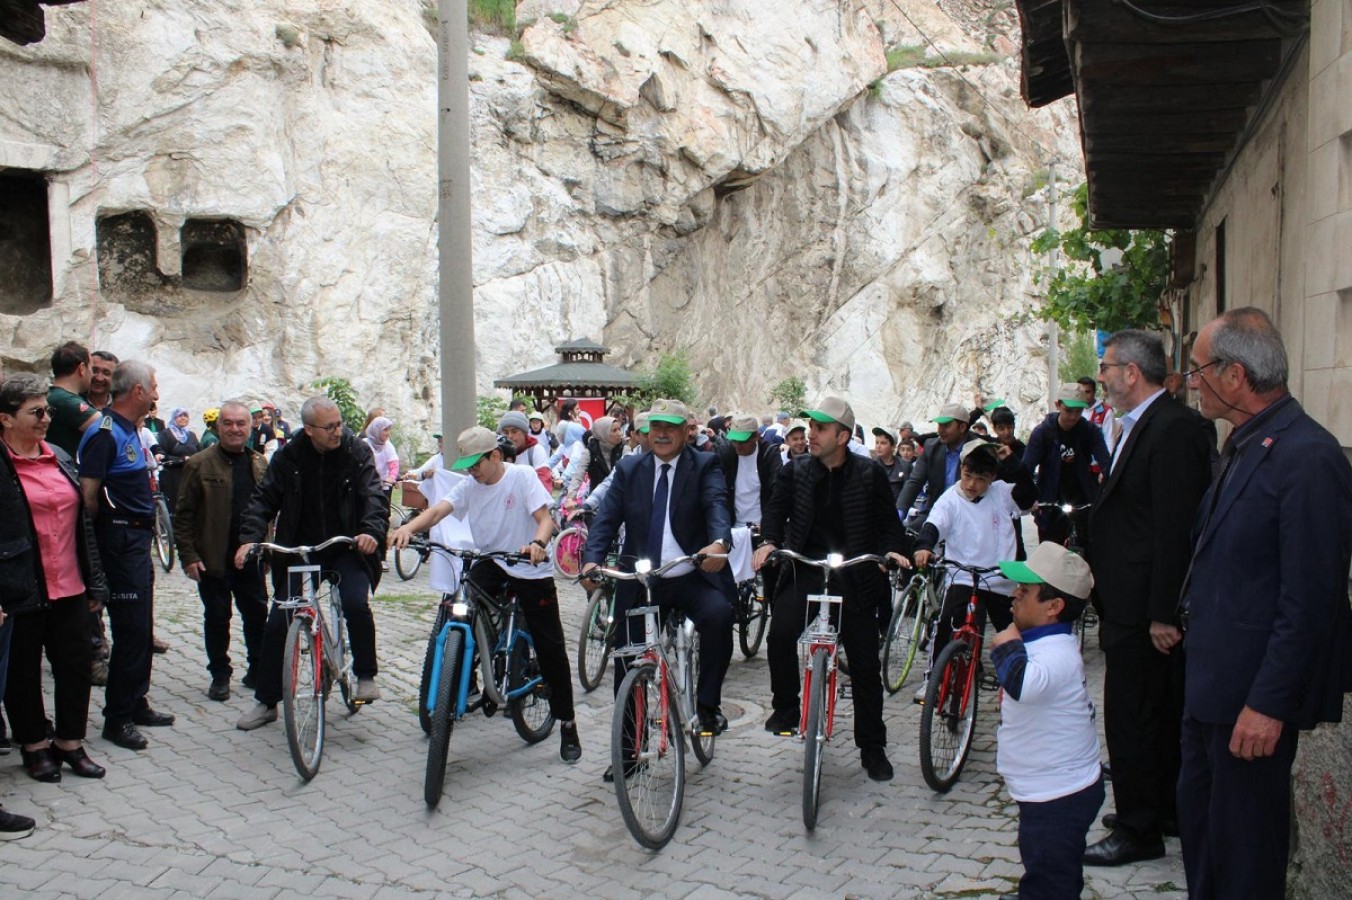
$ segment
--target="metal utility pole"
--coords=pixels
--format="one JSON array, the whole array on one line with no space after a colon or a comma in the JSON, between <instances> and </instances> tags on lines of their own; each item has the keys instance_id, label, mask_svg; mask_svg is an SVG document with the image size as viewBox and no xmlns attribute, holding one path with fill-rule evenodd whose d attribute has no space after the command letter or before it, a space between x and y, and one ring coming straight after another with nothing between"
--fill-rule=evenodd
<instances>
[{"instance_id":1,"label":"metal utility pole","mask_svg":"<svg viewBox=\"0 0 1352 900\"><path fill-rule=\"evenodd\" d=\"M1047 362L1049 385L1049 399L1048 408L1054 408L1059 385L1059 327L1056 322L1048 320L1047 324L1048 346ZM1055 230L1057 226L1055 160L1048 165L1048 230ZM1049 269L1054 274L1059 265L1059 245L1053 244L1050 252Z\"/></svg>"},{"instance_id":2,"label":"metal utility pole","mask_svg":"<svg viewBox=\"0 0 1352 900\"><path fill-rule=\"evenodd\" d=\"M448 455L453 459L456 435L476 422L476 388L470 194L468 64L469 38L466 0L439 0L438 117L438 184L439 318L441 385L441 422Z\"/></svg>"}]
</instances>

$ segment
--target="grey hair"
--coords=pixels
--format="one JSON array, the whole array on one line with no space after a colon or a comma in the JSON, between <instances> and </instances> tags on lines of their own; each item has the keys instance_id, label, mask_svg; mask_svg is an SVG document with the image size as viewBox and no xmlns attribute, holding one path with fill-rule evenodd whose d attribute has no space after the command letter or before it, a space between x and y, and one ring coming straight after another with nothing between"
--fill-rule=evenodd
<instances>
[{"instance_id":1,"label":"grey hair","mask_svg":"<svg viewBox=\"0 0 1352 900\"><path fill-rule=\"evenodd\" d=\"M1289 372L1288 358L1281 335L1267 313L1255 307L1244 307L1228 311L1221 315L1211 335L1211 359L1221 366L1237 363L1243 366L1248 383L1254 392L1261 394L1287 387Z\"/></svg>"},{"instance_id":2,"label":"grey hair","mask_svg":"<svg viewBox=\"0 0 1352 900\"><path fill-rule=\"evenodd\" d=\"M302 424L307 425L313 425L315 417L319 412L330 409L339 410L337 403L332 399L324 395L316 395L309 398L303 403L300 413Z\"/></svg>"},{"instance_id":3,"label":"grey hair","mask_svg":"<svg viewBox=\"0 0 1352 900\"><path fill-rule=\"evenodd\" d=\"M114 399L132 391L138 385L148 392L152 391L152 383L155 373L154 368L148 364L137 360L127 360L117 364L111 379L110 393Z\"/></svg>"},{"instance_id":4,"label":"grey hair","mask_svg":"<svg viewBox=\"0 0 1352 900\"><path fill-rule=\"evenodd\" d=\"M246 418L250 418L251 414L249 405L240 400L229 400L222 403L218 410L218 414L224 414L227 408L238 408L243 410Z\"/></svg>"},{"instance_id":5,"label":"grey hair","mask_svg":"<svg viewBox=\"0 0 1352 900\"><path fill-rule=\"evenodd\" d=\"M24 403L34 398L47 396L50 380L36 374L22 373L9 376L0 385L0 412L14 415Z\"/></svg>"},{"instance_id":6,"label":"grey hair","mask_svg":"<svg viewBox=\"0 0 1352 900\"><path fill-rule=\"evenodd\" d=\"M1148 384L1157 386L1162 385L1167 371L1167 365L1163 342L1159 334L1141 329L1127 329L1114 333L1104 344L1105 348L1114 346L1117 350L1117 362L1121 364L1134 363Z\"/></svg>"}]
</instances>

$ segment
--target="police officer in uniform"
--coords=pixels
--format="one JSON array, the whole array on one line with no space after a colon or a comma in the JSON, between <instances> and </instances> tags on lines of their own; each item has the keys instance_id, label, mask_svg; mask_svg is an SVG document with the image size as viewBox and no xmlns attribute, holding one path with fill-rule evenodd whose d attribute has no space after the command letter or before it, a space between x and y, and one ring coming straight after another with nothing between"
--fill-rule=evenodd
<instances>
[{"instance_id":1,"label":"police officer in uniform","mask_svg":"<svg viewBox=\"0 0 1352 900\"><path fill-rule=\"evenodd\" d=\"M145 748L148 743L137 727L172 726L175 717L152 710L147 701L151 669L151 638L153 618L153 572L151 558L154 510L148 469L136 423L154 407L158 398L155 372L148 364L131 360L120 363L113 372L111 390L113 399L97 425L83 432L78 457L81 486L87 510L96 510L95 531L109 589L107 612L113 638L105 697L103 738L132 751Z\"/></svg>"}]
</instances>

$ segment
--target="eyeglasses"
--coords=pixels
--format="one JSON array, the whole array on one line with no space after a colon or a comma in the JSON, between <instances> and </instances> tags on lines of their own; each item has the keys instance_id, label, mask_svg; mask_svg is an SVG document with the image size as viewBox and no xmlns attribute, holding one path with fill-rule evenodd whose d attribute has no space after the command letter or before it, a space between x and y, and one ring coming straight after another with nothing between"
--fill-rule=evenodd
<instances>
[{"instance_id":1,"label":"eyeglasses","mask_svg":"<svg viewBox=\"0 0 1352 900\"><path fill-rule=\"evenodd\" d=\"M330 434L338 431L343 425L342 420L328 425L319 425L311 423L305 423L305 428L311 428L325 432Z\"/></svg>"},{"instance_id":2,"label":"eyeglasses","mask_svg":"<svg viewBox=\"0 0 1352 900\"><path fill-rule=\"evenodd\" d=\"M35 407L25 411L29 413L37 420L49 419L52 415L52 407L47 406Z\"/></svg>"},{"instance_id":3,"label":"eyeglasses","mask_svg":"<svg viewBox=\"0 0 1352 900\"><path fill-rule=\"evenodd\" d=\"M1130 363L1124 362L1114 362L1110 363L1101 361L1098 366L1099 373L1104 373L1108 369L1112 367L1117 367L1130 365Z\"/></svg>"},{"instance_id":4,"label":"eyeglasses","mask_svg":"<svg viewBox=\"0 0 1352 900\"><path fill-rule=\"evenodd\" d=\"M1220 364L1222 361L1218 359L1212 359L1212 360L1183 373L1183 377L1190 380L1196 377L1200 377L1202 372L1209 367Z\"/></svg>"}]
</instances>

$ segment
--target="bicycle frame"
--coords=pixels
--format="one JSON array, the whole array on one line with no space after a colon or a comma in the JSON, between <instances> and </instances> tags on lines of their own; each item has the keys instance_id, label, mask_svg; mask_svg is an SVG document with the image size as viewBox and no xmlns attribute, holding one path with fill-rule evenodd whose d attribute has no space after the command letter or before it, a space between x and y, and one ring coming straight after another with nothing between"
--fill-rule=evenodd
<instances>
[{"instance_id":1,"label":"bicycle frame","mask_svg":"<svg viewBox=\"0 0 1352 900\"><path fill-rule=\"evenodd\" d=\"M814 601L817 605L817 615L810 619L798 641L800 652L800 658L804 660L804 669L799 728L800 740L807 740L807 726L812 685L812 661L818 649L827 652L826 729L826 739L830 740L834 730L834 715L836 706L838 669L837 660L839 637L837 629L831 624L831 607L838 609L843 605L843 596L824 594L808 595L809 608Z\"/></svg>"},{"instance_id":2,"label":"bicycle frame","mask_svg":"<svg viewBox=\"0 0 1352 900\"><path fill-rule=\"evenodd\" d=\"M975 569L943 560L939 560L934 563L935 568L945 567L967 572L974 577L962 625L953 630L950 641L962 641L971 648L971 664L967 666L961 685L962 703L958 710L959 718L966 714L968 701L974 694L972 682L977 678L983 645L983 628L978 628L977 612L980 604L979 587L981 576L994 570ZM941 681L937 708L944 709L949 696L949 684ZM927 670L927 678L942 675L932 671L933 655ZM932 627L937 627L938 615Z\"/></svg>"},{"instance_id":3,"label":"bicycle frame","mask_svg":"<svg viewBox=\"0 0 1352 900\"><path fill-rule=\"evenodd\" d=\"M336 680L341 679L345 666L342 642L339 637L336 623L342 621L341 600L336 590L329 590L330 619L325 617L318 595L318 587L321 576L321 567L316 564L287 567L288 588L293 579L299 577L301 581L301 595L278 603L278 607L289 611L294 615L308 619L317 654L330 676Z\"/></svg>"}]
</instances>

